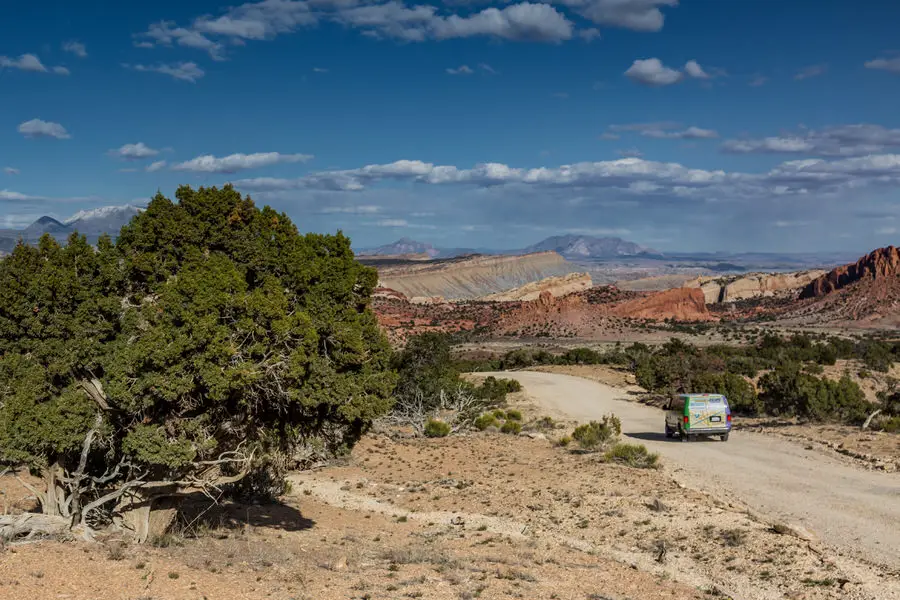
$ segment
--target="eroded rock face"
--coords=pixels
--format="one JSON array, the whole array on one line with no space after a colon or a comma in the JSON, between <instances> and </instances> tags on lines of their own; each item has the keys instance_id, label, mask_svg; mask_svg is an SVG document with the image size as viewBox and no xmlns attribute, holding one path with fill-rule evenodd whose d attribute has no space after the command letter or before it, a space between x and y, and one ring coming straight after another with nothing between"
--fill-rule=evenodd
<instances>
[{"instance_id":1,"label":"eroded rock face","mask_svg":"<svg viewBox=\"0 0 900 600\"><path fill-rule=\"evenodd\" d=\"M838 267L816 279L804 288L800 295L801 299L821 297L864 279L880 279L896 278L900 272L900 251L892 245L885 248L880 248L861 258L855 263Z\"/></svg>"},{"instance_id":2,"label":"eroded rock face","mask_svg":"<svg viewBox=\"0 0 900 600\"><path fill-rule=\"evenodd\" d=\"M418 264L378 267L380 285L399 291L410 298L419 297L431 298L440 296L449 300L462 300L479 298L489 294L500 293L553 276L565 275L573 271L573 266L557 253L546 252L519 256L475 256L443 261L424 261Z\"/></svg>"},{"instance_id":3,"label":"eroded rock face","mask_svg":"<svg viewBox=\"0 0 900 600\"><path fill-rule=\"evenodd\" d=\"M530 301L539 299L545 291L553 297L559 297L576 292L587 290L593 286L590 275L586 273L573 273L565 276L547 278L507 291L482 297L479 300L508 302L515 301Z\"/></svg>"},{"instance_id":4,"label":"eroded rock face","mask_svg":"<svg viewBox=\"0 0 900 600\"><path fill-rule=\"evenodd\" d=\"M661 320L674 318L679 321L702 321L714 319L706 307L706 297L700 288L675 288L633 300L627 301L613 308L612 313L618 316L631 318Z\"/></svg>"},{"instance_id":5,"label":"eroded rock face","mask_svg":"<svg viewBox=\"0 0 900 600\"><path fill-rule=\"evenodd\" d=\"M698 288L702 290L707 304L714 304L722 302L731 302L756 298L795 294L800 290L825 273L823 270L810 270L790 273L754 273L728 281L720 278L699 277L686 283L684 287Z\"/></svg>"}]
</instances>

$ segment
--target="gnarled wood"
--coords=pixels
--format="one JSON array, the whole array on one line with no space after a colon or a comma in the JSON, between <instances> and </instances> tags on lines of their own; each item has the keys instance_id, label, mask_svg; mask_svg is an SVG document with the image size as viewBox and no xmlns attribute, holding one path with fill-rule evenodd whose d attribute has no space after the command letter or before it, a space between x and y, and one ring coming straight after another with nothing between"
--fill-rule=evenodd
<instances>
[{"instance_id":1,"label":"gnarled wood","mask_svg":"<svg viewBox=\"0 0 900 600\"><path fill-rule=\"evenodd\" d=\"M0 516L0 540L7 541L13 541L19 539L28 539L37 536L57 536L71 532L71 524L69 519L59 516L35 513L24 513L17 515L8 515Z\"/></svg>"}]
</instances>

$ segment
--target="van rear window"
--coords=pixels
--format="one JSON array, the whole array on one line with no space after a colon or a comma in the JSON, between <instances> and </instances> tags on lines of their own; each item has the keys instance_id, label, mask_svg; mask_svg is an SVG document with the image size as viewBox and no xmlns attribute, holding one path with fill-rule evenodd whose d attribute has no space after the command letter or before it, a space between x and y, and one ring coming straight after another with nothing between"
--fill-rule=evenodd
<instances>
[{"instance_id":1,"label":"van rear window","mask_svg":"<svg viewBox=\"0 0 900 600\"><path fill-rule=\"evenodd\" d=\"M691 402L691 407L694 408L705 408L707 403L703 402L693 401L695 402Z\"/></svg>"},{"instance_id":2,"label":"van rear window","mask_svg":"<svg viewBox=\"0 0 900 600\"><path fill-rule=\"evenodd\" d=\"M709 401L710 404L721 404L722 402L722 398L710 398Z\"/></svg>"}]
</instances>

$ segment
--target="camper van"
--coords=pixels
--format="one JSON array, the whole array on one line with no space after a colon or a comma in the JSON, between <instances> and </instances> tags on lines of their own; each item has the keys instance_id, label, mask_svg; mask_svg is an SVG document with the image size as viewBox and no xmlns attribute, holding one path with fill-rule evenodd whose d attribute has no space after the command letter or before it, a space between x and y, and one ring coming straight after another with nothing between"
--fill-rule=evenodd
<instances>
[{"instance_id":1,"label":"camper van","mask_svg":"<svg viewBox=\"0 0 900 600\"><path fill-rule=\"evenodd\" d=\"M699 435L714 436L720 436L722 441L727 441L732 425L732 418L730 408L726 397L721 394L681 394L672 397L666 407L665 426L665 433L667 438L672 438L677 434L684 443Z\"/></svg>"}]
</instances>

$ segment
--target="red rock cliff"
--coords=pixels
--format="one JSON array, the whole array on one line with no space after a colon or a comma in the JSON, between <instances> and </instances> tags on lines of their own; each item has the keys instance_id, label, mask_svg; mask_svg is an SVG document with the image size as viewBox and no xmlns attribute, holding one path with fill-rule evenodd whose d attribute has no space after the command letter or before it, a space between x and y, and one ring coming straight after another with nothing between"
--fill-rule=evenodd
<instances>
[{"instance_id":1,"label":"red rock cliff","mask_svg":"<svg viewBox=\"0 0 900 600\"><path fill-rule=\"evenodd\" d=\"M900 250L891 245L885 248L880 248L861 258L855 263L838 267L813 281L804 288L800 295L801 299L820 297L863 279L895 278L900 272Z\"/></svg>"}]
</instances>

